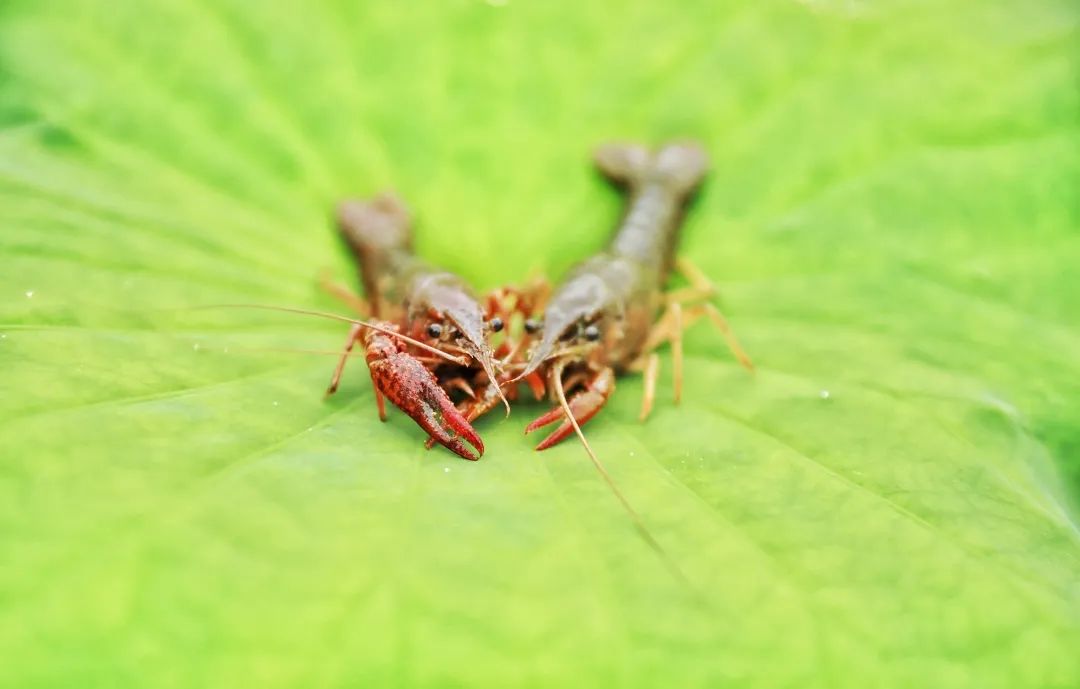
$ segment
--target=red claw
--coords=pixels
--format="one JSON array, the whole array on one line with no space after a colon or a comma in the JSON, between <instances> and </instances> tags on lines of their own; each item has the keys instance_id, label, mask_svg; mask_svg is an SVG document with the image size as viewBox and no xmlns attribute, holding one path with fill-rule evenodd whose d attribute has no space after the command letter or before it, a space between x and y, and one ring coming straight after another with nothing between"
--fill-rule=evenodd
<instances>
[{"instance_id":1,"label":"red claw","mask_svg":"<svg viewBox=\"0 0 1080 689\"><path fill-rule=\"evenodd\" d=\"M609 368L605 368L595 375L586 385L586 389L568 400L568 406L579 426L591 419L603 406L614 390L614 372ZM565 416L562 406L556 406L530 423L526 428L526 434L562 419L563 421L558 428L534 448L539 451L547 449L561 441L573 433L573 426Z\"/></svg>"},{"instance_id":2,"label":"red claw","mask_svg":"<svg viewBox=\"0 0 1080 689\"><path fill-rule=\"evenodd\" d=\"M373 382L378 390L415 421L437 442L463 458L475 461L484 453L484 447L481 439L469 422L454 405L447 394L439 385L434 375L421 363L407 353L395 352L368 362ZM476 454L463 442L462 437L476 449Z\"/></svg>"}]
</instances>

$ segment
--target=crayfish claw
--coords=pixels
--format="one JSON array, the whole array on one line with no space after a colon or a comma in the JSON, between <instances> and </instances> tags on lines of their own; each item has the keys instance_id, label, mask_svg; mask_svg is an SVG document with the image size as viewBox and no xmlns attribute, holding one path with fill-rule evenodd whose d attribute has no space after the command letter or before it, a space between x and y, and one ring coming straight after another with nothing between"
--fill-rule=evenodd
<instances>
[{"instance_id":1,"label":"crayfish claw","mask_svg":"<svg viewBox=\"0 0 1080 689\"><path fill-rule=\"evenodd\" d=\"M525 427L525 434L528 434L538 429L564 418L564 412L561 406L555 406L550 410L534 420ZM571 405L575 402L577 398L571 398Z\"/></svg>"},{"instance_id":2,"label":"crayfish claw","mask_svg":"<svg viewBox=\"0 0 1080 689\"><path fill-rule=\"evenodd\" d=\"M571 397L567 404L579 426L590 420L604 405L614 389L614 372L610 369L604 369L588 382L586 389ZM560 442L573 433L574 428L561 406L556 406L530 423L526 428L526 434L562 419L562 423L550 434L535 447L537 451L545 450Z\"/></svg>"},{"instance_id":3,"label":"crayfish claw","mask_svg":"<svg viewBox=\"0 0 1080 689\"><path fill-rule=\"evenodd\" d=\"M410 414L424 430L428 432L432 439L463 458L473 461L477 460L484 453L484 446L479 436L463 415L459 412L442 389L435 383L432 395L418 405L418 415ZM476 449L476 454L463 442L462 437Z\"/></svg>"},{"instance_id":4,"label":"crayfish claw","mask_svg":"<svg viewBox=\"0 0 1080 689\"><path fill-rule=\"evenodd\" d=\"M369 362L373 381L379 391L427 432L432 439L463 458L475 461L483 454L484 448L482 440L468 421L454 405L433 374L420 362L408 354L400 352ZM466 445L462 439L471 444L476 451Z\"/></svg>"}]
</instances>

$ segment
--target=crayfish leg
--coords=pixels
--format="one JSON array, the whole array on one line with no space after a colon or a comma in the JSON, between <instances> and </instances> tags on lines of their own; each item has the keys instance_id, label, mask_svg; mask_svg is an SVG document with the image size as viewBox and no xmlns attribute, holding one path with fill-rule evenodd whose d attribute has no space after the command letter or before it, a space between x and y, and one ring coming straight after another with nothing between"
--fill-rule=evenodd
<instances>
[{"instance_id":1,"label":"crayfish leg","mask_svg":"<svg viewBox=\"0 0 1080 689\"><path fill-rule=\"evenodd\" d=\"M357 313L362 316L367 316L370 312L369 304L358 294L344 285L333 280L328 271L322 271L319 276L319 285L325 292L334 297L351 308Z\"/></svg>"},{"instance_id":2,"label":"crayfish leg","mask_svg":"<svg viewBox=\"0 0 1080 689\"><path fill-rule=\"evenodd\" d=\"M717 291L715 286L698 266L686 257L678 257L675 262L677 270L690 282L690 287L667 294L668 305L675 304L687 305L687 320L684 329L703 316L709 319L725 339L729 349L741 365L748 370L754 371L754 364L739 342L725 317L711 300L716 297ZM690 302L704 302L690 306Z\"/></svg>"},{"instance_id":3,"label":"crayfish leg","mask_svg":"<svg viewBox=\"0 0 1080 689\"><path fill-rule=\"evenodd\" d=\"M373 376L372 381L375 397L379 417L381 422L386 422L387 418L387 414L385 406L385 399L383 393L380 391Z\"/></svg>"},{"instance_id":4,"label":"crayfish leg","mask_svg":"<svg viewBox=\"0 0 1080 689\"><path fill-rule=\"evenodd\" d=\"M360 338L362 330L362 326L358 324L354 324L350 329L346 342L338 362L335 368L331 381L325 393L324 397L328 397L334 394L338 388L343 374L344 368L356 343Z\"/></svg>"},{"instance_id":5,"label":"crayfish leg","mask_svg":"<svg viewBox=\"0 0 1080 689\"><path fill-rule=\"evenodd\" d=\"M644 372L644 392L643 390L641 409L639 415L639 421L644 422L651 413L655 399L656 384L659 372L659 357L657 353L651 352L648 357Z\"/></svg>"},{"instance_id":6,"label":"crayfish leg","mask_svg":"<svg viewBox=\"0 0 1080 689\"><path fill-rule=\"evenodd\" d=\"M753 372L754 366L750 358L736 338L725 317L709 299L715 296L715 289L700 270L686 259L680 257L677 261L678 269L691 282L691 286L666 294L667 308L650 330L642 349L642 354L630 368L637 370L645 369L645 388L639 420L644 421L651 413L655 391L655 383L659 362L654 363L655 349L667 342L671 342L672 350L674 400L677 405L681 401L684 378L684 362L683 335L686 329L702 318L708 318L722 335L739 364Z\"/></svg>"}]
</instances>

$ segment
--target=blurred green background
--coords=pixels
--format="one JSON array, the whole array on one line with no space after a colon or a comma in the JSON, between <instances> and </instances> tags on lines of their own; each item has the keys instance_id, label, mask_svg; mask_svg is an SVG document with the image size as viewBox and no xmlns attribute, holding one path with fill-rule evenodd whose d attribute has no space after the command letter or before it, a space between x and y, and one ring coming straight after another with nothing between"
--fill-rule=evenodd
<instances>
[{"instance_id":1,"label":"blurred green background","mask_svg":"<svg viewBox=\"0 0 1080 689\"><path fill-rule=\"evenodd\" d=\"M1080 686L1080 539L1076 511L1080 479L1080 203L1078 7L1070 0L690 2L317 2L8 0L0 12L0 687L476 687L545 686L1066 688ZM673 136L702 139L716 166L686 226L681 251L706 269L759 371L747 376L706 327L690 333L686 400L675 408L666 380L649 423L635 422L641 380L628 377L587 432L616 481L699 594L681 587L639 537L576 444L536 455L520 431L541 405L479 423L489 451L477 464L422 447L420 431L399 412L380 425L362 364L355 362L338 397L320 401L332 362L324 356L264 352L271 347L336 349L342 328L285 314L188 310L229 301L339 309L315 285L322 268L350 280L353 272L327 221L334 199L394 187L417 209L419 251L484 288L563 270L603 244L618 215L619 199L588 167L588 150L610 137L658 142Z\"/></svg>"}]
</instances>

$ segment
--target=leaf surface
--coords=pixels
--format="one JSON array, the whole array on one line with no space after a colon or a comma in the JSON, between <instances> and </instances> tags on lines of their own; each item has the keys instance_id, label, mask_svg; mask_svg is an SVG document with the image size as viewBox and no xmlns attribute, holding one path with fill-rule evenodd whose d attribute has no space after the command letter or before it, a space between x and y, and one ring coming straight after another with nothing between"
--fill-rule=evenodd
<instances>
[{"instance_id":1,"label":"leaf surface","mask_svg":"<svg viewBox=\"0 0 1080 689\"><path fill-rule=\"evenodd\" d=\"M678 2L410 2L12 2L0 12L0 585L0 684L7 686L407 686L1072 687L1080 685L1080 538L1075 507L1080 478L1080 285L1077 7L1067 2ZM609 138L699 137L715 160L711 178L689 217L680 250L717 282L725 311L760 368L752 377L733 362L718 334L701 325L690 332L683 404L672 405L668 353L654 417L637 424L641 379L630 375L586 432L615 480L694 590L681 585L639 535L575 443L537 455L520 432L539 404L478 424L489 452L476 464L422 448L422 433L400 413L379 424L363 363L354 362L337 397L320 400L333 360L270 348L337 349L345 335L340 325L281 314L192 308L238 302L339 309L315 284L322 268L348 281L353 271L328 222L336 198L396 187L419 213L418 250L485 289L540 273L554 278L605 242L620 202L587 166L590 147Z\"/></svg>"}]
</instances>

